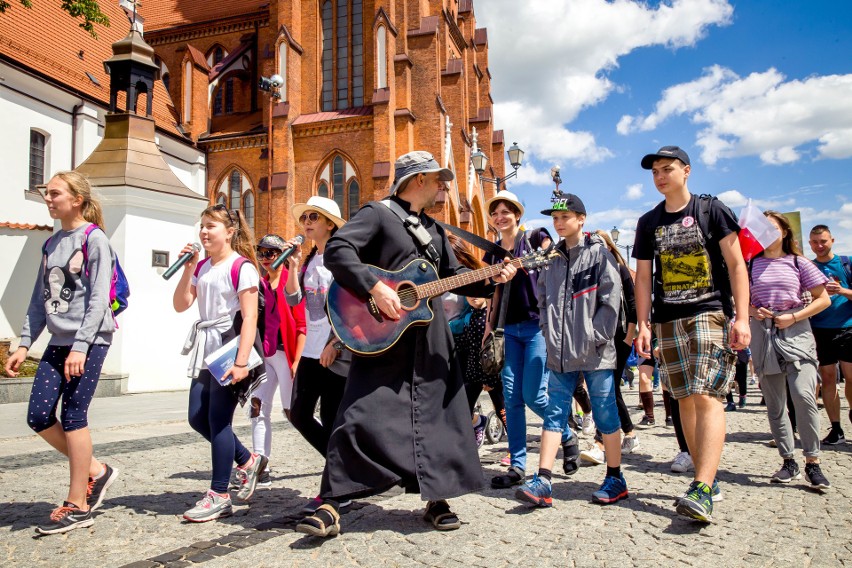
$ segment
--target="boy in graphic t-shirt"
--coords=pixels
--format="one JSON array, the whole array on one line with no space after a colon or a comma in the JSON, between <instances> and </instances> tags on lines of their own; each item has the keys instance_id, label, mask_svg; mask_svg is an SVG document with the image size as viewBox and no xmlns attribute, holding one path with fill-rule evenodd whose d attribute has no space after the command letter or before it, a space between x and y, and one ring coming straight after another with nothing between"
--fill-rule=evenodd
<instances>
[{"instance_id":1,"label":"boy in graphic t-shirt","mask_svg":"<svg viewBox=\"0 0 852 568\"><path fill-rule=\"evenodd\" d=\"M686 183L691 171L688 154L677 146L665 146L656 153L644 156L640 166L652 172L655 186L666 199L640 218L637 225L633 257L637 259L636 300L638 322L637 353L643 357L650 357L652 332L650 319L652 292L655 331L660 348L660 368L662 377L679 403L685 437L695 465L695 477L687 491L677 502L677 513L704 522L712 522L713 496L720 494L715 478L725 438L725 419L723 402L735 370L736 357L733 350L746 348L751 340L748 317L738 318L730 325L735 308L737 314L748 314L749 291L747 271L737 238L738 224L732 212L717 199L702 204L703 199L690 193ZM701 219L702 212L709 209L709 219Z\"/></svg>"}]
</instances>

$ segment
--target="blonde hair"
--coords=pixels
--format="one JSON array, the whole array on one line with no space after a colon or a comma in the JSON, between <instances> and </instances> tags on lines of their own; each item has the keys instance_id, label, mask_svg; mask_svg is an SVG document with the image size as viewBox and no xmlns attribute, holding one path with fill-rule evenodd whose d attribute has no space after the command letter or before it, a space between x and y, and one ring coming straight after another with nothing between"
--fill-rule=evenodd
<instances>
[{"instance_id":1,"label":"blonde hair","mask_svg":"<svg viewBox=\"0 0 852 568\"><path fill-rule=\"evenodd\" d=\"M255 238L252 230L249 226L247 221L240 210L235 209L229 210L223 206L219 205L208 206L202 213L201 217L210 217L221 223L227 228L234 228L235 230L230 244L231 248L239 254L247 259L259 270L258 262L256 257Z\"/></svg>"},{"instance_id":2,"label":"blonde hair","mask_svg":"<svg viewBox=\"0 0 852 568\"><path fill-rule=\"evenodd\" d=\"M58 178L65 182L68 187L69 191L74 198L81 197L83 200L81 211L82 216L85 220L98 226L105 231L106 229L103 218L103 212L99 199L93 195L92 187L87 177L80 173L72 170L73 171L61 171L56 173L53 177Z\"/></svg>"}]
</instances>

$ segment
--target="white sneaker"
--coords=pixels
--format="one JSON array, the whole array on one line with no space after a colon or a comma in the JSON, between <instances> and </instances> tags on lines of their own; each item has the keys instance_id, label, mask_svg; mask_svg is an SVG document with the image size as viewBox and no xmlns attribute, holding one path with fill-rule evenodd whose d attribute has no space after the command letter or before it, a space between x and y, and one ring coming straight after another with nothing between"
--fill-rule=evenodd
<instances>
[{"instance_id":1,"label":"white sneaker","mask_svg":"<svg viewBox=\"0 0 852 568\"><path fill-rule=\"evenodd\" d=\"M231 499L229 495L225 497L208 490L202 499L196 503L194 507L184 513L183 518L188 521L193 522L204 522L232 515L232 509Z\"/></svg>"},{"instance_id":2,"label":"white sneaker","mask_svg":"<svg viewBox=\"0 0 852 568\"><path fill-rule=\"evenodd\" d=\"M694 471L694 464L690 454L686 452L679 452L674 459L671 465L671 471L679 473L685 473L689 471Z\"/></svg>"},{"instance_id":3,"label":"white sneaker","mask_svg":"<svg viewBox=\"0 0 852 568\"><path fill-rule=\"evenodd\" d=\"M590 448L581 452L580 455L581 460L590 464L597 465L604 464L606 460L605 457L605 451L601 449L594 443Z\"/></svg>"},{"instance_id":4,"label":"white sneaker","mask_svg":"<svg viewBox=\"0 0 852 568\"><path fill-rule=\"evenodd\" d=\"M624 437L621 446L622 454L629 454L631 453L640 447L640 444L638 436L633 436L631 437Z\"/></svg>"},{"instance_id":5,"label":"white sneaker","mask_svg":"<svg viewBox=\"0 0 852 568\"><path fill-rule=\"evenodd\" d=\"M582 431L584 435L593 435L595 431L595 425L593 417L591 414L585 414L582 421Z\"/></svg>"}]
</instances>

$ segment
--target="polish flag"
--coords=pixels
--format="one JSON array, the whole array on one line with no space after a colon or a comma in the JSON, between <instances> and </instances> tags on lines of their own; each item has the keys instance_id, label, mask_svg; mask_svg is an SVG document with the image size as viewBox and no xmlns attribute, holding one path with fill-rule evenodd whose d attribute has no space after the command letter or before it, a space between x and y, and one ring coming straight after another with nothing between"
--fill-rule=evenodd
<instances>
[{"instance_id":1,"label":"polish flag","mask_svg":"<svg viewBox=\"0 0 852 568\"><path fill-rule=\"evenodd\" d=\"M776 240L781 237L780 231L764 216L762 211L749 200L739 215L739 221L740 231L738 237L744 259L747 262L762 251Z\"/></svg>"}]
</instances>

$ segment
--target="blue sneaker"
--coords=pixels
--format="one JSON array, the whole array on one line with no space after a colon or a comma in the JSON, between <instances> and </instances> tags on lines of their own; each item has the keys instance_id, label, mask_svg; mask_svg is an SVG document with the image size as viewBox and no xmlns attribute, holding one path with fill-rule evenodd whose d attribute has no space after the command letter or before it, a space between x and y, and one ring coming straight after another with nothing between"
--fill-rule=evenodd
<instances>
[{"instance_id":1,"label":"blue sneaker","mask_svg":"<svg viewBox=\"0 0 852 568\"><path fill-rule=\"evenodd\" d=\"M676 512L681 515L691 519L706 523L712 523L713 501L711 487L699 481L693 481L690 486L686 494L679 500L676 508Z\"/></svg>"},{"instance_id":2,"label":"blue sneaker","mask_svg":"<svg viewBox=\"0 0 852 568\"><path fill-rule=\"evenodd\" d=\"M540 477L535 473L533 478L519 487L515 492L515 496L518 500L529 503L539 507L552 507L552 486L551 481Z\"/></svg>"},{"instance_id":3,"label":"blue sneaker","mask_svg":"<svg viewBox=\"0 0 852 568\"><path fill-rule=\"evenodd\" d=\"M600 489L592 494L592 498L593 502L601 504L611 504L628 497L628 489L622 473L618 477L610 476L606 476Z\"/></svg>"}]
</instances>

